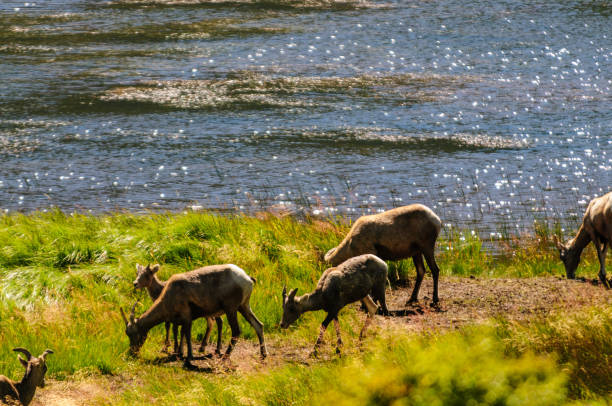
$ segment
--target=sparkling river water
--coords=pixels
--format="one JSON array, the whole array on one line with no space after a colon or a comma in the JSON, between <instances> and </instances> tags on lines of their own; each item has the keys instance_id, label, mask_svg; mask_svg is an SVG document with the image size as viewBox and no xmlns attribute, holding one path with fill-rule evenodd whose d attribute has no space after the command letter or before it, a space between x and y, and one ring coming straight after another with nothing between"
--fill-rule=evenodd
<instances>
[{"instance_id":1,"label":"sparkling river water","mask_svg":"<svg viewBox=\"0 0 612 406\"><path fill-rule=\"evenodd\" d=\"M454 0L399 1L251 0L52 0L27 3L3 0L0 7L0 209L5 212L60 209L99 212L127 209L133 211L212 208L245 211L274 210L303 214L356 216L414 202L428 204L446 222L496 232L502 224L514 231L529 227L535 219L580 218L590 198L612 190L612 4L603 0L489 1L469 2Z\"/></svg>"}]
</instances>

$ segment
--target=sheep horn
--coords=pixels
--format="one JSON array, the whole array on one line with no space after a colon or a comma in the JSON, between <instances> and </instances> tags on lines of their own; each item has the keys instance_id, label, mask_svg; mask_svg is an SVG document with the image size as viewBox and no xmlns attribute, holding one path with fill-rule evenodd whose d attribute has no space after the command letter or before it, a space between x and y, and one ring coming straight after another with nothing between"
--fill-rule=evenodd
<instances>
[{"instance_id":1,"label":"sheep horn","mask_svg":"<svg viewBox=\"0 0 612 406\"><path fill-rule=\"evenodd\" d=\"M43 358L41 359L46 360L46 356L49 354L53 354L54 352L54 351L50 349L46 349L40 356L39 358Z\"/></svg>"},{"instance_id":2,"label":"sheep horn","mask_svg":"<svg viewBox=\"0 0 612 406\"><path fill-rule=\"evenodd\" d=\"M13 351L18 352L19 352L23 353L26 357L27 361L29 361L33 358L30 352L24 348L20 347L16 347L18 348L14 348Z\"/></svg>"},{"instance_id":3,"label":"sheep horn","mask_svg":"<svg viewBox=\"0 0 612 406\"><path fill-rule=\"evenodd\" d=\"M128 321L122 308L120 306L120 312L124 321L124 322L126 325L126 326L128 325Z\"/></svg>"},{"instance_id":4,"label":"sheep horn","mask_svg":"<svg viewBox=\"0 0 612 406\"><path fill-rule=\"evenodd\" d=\"M559 251L561 251L565 248L562 243L561 243L556 235L553 235L552 238L555 245Z\"/></svg>"}]
</instances>

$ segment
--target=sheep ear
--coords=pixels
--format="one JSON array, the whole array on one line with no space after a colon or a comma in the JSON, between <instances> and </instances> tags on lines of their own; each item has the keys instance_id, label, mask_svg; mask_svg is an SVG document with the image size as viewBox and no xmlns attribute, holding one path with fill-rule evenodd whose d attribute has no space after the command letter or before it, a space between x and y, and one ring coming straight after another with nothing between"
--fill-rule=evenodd
<instances>
[{"instance_id":1,"label":"sheep ear","mask_svg":"<svg viewBox=\"0 0 612 406\"><path fill-rule=\"evenodd\" d=\"M150 272L154 274L155 273L160 269L160 265L158 264L156 264L154 265L149 268Z\"/></svg>"},{"instance_id":2,"label":"sheep ear","mask_svg":"<svg viewBox=\"0 0 612 406\"><path fill-rule=\"evenodd\" d=\"M136 266L136 273L139 274L143 268L143 266L137 263Z\"/></svg>"},{"instance_id":3,"label":"sheep ear","mask_svg":"<svg viewBox=\"0 0 612 406\"><path fill-rule=\"evenodd\" d=\"M287 296L287 290L286 285L285 285L282 292L283 303L286 302Z\"/></svg>"},{"instance_id":4,"label":"sheep ear","mask_svg":"<svg viewBox=\"0 0 612 406\"><path fill-rule=\"evenodd\" d=\"M25 368L27 369L28 365L28 362L25 360L19 355L18 354L18 358L20 362L24 367Z\"/></svg>"},{"instance_id":5,"label":"sheep ear","mask_svg":"<svg viewBox=\"0 0 612 406\"><path fill-rule=\"evenodd\" d=\"M134 319L135 315L135 309L138 303L138 299L134 304L131 310L130 317L130 321L133 325L135 323Z\"/></svg>"},{"instance_id":6,"label":"sheep ear","mask_svg":"<svg viewBox=\"0 0 612 406\"><path fill-rule=\"evenodd\" d=\"M293 301L297 292L297 288L293 288L295 289L291 290L288 296L288 301Z\"/></svg>"}]
</instances>

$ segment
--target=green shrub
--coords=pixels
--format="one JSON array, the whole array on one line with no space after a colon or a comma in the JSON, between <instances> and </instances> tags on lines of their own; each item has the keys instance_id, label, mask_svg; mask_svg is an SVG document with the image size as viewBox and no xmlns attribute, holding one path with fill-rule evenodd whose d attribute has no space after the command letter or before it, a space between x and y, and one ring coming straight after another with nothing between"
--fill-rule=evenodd
<instances>
[{"instance_id":1,"label":"green shrub","mask_svg":"<svg viewBox=\"0 0 612 406\"><path fill-rule=\"evenodd\" d=\"M337 373L341 378L338 387L331 388L320 397L331 404L342 405L367 404L378 405L558 405L565 399L565 376L556 367L553 359L535 356L529 352L516 358L504 356L504 347L486 331L478 330L467 334L457 333L414 339L404 336L382 342L373 355L352 362Z\"/></svg>"},{"instance_id":2,"label":"green shrub","mask_svg":"<svg viewBox=\"0 0 612 406\"><path fill-rule=\"evenodd\" d=\"M545 320L539 320L528 325L513 323L502 323L499 328L499 334L506 343L508 351L516 354L528 351L555 354L561 367L569 373L568 385L570 394L573 398L593 398L597 396L610 396L612 392L612 308L607 306L580 312L574 315L564 316L559 315Z\"/></svg>"}]
</instances>

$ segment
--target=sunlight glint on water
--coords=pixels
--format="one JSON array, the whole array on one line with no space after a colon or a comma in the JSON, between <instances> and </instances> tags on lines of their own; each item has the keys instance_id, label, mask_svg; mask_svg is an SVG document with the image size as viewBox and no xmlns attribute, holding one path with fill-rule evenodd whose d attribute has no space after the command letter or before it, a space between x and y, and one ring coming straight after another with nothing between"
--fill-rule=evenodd
<instances>
[{"instance_id":1,"label":"sunlight glint on water","mask_svg":"<svg viewBox=\"0 0 612 406\"><path fill-rule=\"evenodd\" d=\"M612 183L612 43L609 32L612 14L601 1L528 2L514 1L468 4L457 1L419 2L236 1L117 0L106 2L57 0L37 3L7 2L0 3L0 70L5 85L0 90L0 207L4 212L37 210L55 206L69 210L222 208L356 216L414 202L430 205L448 225L473 225L497 234L501 222L513 232L531 224L535 218L580 217L590 198L609 191Z\"/></svg>"}]
</instances>

